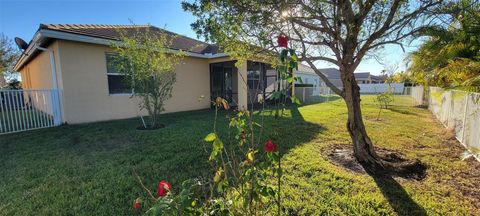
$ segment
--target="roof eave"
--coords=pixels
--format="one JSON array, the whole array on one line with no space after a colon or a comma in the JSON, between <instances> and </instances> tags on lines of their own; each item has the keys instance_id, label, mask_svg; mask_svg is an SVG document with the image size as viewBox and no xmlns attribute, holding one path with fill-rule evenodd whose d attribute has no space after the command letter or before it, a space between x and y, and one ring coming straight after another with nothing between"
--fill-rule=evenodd
<instances>
[{"instance_id":1,"label":"roof eave","mask_svg":"<svg viewBox=\"0 0 480 216\"><path fill-rule=\"evenodd\" d=\"M39 29L35 34L33 39L25 51L24 51L14 67L14 70L17 71L21 69L24 65L29 60L36 50L35 48L35 44L41 45L48 38L64 40L80 42L103 45L110 45L113 43L120 43L120 41L116 40L100 38L95 37L64 32L46 29ZM186 56L201 58L209 59L225 57L228 57L229 55L225 53L209 54L204 54L186 51L185 50ZM179 52L179 50L171 49L169 51L173 53L175 52Z\"/></svg>"}]
</instances>

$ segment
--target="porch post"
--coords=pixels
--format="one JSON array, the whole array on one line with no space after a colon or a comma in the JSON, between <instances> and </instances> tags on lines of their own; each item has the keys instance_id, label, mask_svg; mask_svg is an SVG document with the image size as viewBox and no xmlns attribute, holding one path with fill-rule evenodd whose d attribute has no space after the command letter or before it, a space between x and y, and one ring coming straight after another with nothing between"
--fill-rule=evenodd
<instances>
[{"instance_id":1,"label":"porch post","mask_svg":"<svg viewBox=\"0 0 480 216\"><path fill-rule=\"evenodd\" d=\"M247 63L248 62L244 61L242 62L238 62L237 65L237 69L238 75L237 79L238 97L238 108L241 109L247 109L248 107L248 96L247 75Z\"/></svg>"}]
</instances>

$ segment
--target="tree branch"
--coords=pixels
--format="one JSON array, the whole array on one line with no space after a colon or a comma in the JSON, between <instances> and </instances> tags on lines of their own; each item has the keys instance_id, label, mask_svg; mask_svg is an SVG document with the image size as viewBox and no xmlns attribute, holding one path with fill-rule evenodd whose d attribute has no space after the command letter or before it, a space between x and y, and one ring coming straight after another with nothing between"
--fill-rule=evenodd
<instances>
[{"instance_id":1,"label":"tree branch","mask_svg":"<svg viewBox=\"0 0 480 216\"><path fill-rule=\"evenodd\" d=\"M298 31L295 27L295 26L292 22L292 28L293 30L297 35L300 39L302 46L302 58L299 59L301 59L309 64L309 65L314 71L326 84L333 91L337 94L342 97L344 97L344 92L338 88L313 64L312 60L322 60L331 62L339 66L339 62L335 60L325 57L317 57L305 58L306 54L306 47L304 42L303 44L303 37Z\"/></svg>"}]
</instances>

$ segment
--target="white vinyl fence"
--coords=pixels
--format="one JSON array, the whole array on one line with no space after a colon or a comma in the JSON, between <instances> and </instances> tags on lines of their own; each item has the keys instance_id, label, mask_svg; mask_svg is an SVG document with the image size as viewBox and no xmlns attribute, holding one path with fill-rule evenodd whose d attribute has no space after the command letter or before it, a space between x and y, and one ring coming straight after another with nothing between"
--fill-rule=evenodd
<instances>
[{"instance_id":1,"label":"white vinyl fence","mask_svg":"<svg viewBox=\"0 0 480 216\"><path fill-rule=\"evenodd\" d=\"M34 129L50 127L60 125L61 122L60 111L58 100L58 90L45 89L43 90L0 90L0 134L10 133Z\"/></svg>"},{"instance_id":2,"label":"white vinyl fence","mask_svg":"<svg viewBox=\"0 0 480 216\"><path fill-rule=\"evenodd\" d=\"M424 100L424 90L423 86L417 86L413 87L410 87L409 94L410 95L412 96L412 99L415 106L424 105L425 101Z\"/></svg>"},{"instance_id":3,"label":"white vinyl fence","mask_svg":"<svg viewBox=\"0 0 480 216\"><path fill-rule=\"evenodd\" d=\"M404 83L394 83L390 84L384 83L380 83L382 84L358 84L360 88L360 93L363 94L378 94L386 92L390 92L399 95L405 94L405 90Z\"/></svg>"},{"instance_id":4,"label":"white vinyl fence","mask_svg":"<svg viewBox=\"0 0 480 216\"><path fill-rule=\"evenodd\" d=\"M428 99L426 101L423 96L423 87L415 87L412 93L413 100L419 104L428 103L429 110L435 115L437 119L443 123L445 127L452 128L455 132L456 138L465 146L480 160L480 93L471 93L463 91L453 90L446 90L436 87L430 87L428 92L426 95Z\"/></svg>"}]
</instances>

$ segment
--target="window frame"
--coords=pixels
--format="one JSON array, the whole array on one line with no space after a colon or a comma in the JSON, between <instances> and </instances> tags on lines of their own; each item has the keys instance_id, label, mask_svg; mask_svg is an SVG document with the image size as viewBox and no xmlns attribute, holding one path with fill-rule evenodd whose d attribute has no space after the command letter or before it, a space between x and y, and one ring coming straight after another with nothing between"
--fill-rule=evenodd
<instances>
[{"instance_id":1,"label":"window frame","mask_svg":"<svg viewBox=\"0 0 480 216\"><path fill-rule=\"evenodd\" d=\"M109 55L118 55L117 53L113 52L105 52L106 71L107 79L107 91L109 96L130 96L134 95L135 92L133 87L130 87L130 92L112 93L110 90L109 76L117 76L124 77L128 76L118 72L110 72L109 69L109 65L108 58L109 60ZM122 83L124 78L123 79L122 77Z\"/></svg>"}]
</instances>

